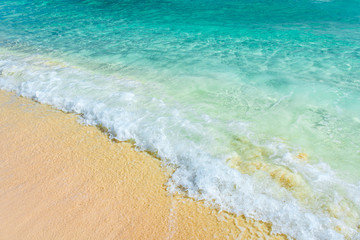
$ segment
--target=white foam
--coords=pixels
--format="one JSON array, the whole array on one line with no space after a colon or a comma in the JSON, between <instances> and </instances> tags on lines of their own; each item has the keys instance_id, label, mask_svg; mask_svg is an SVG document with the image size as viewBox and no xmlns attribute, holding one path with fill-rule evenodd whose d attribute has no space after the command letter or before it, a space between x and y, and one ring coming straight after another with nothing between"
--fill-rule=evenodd
<instances>
[{"instance_id":1,"label":"white foam","mask_svg":"<svg viewBox=\"0 0 360 240\"><path fill-rule=\"evenodd\" d=\"M148 94L152 87L131 80L102 75L76 68L60 62L50 62L46 59L5 52L4 49L0 55L0 88L10 91L15 91L20 95L34 99L40 102L50 104L63 111L81 113L83 123L95 125L100 124L108 128L111 135L119 140L135 140L138 149L156 152L165 163L174 166L175 170L168 184L169 192L182 192L196 199L203 199L221 209L273 223L272 231L276 233L284 233L296 239L344 239L343 235L334 230L337 225L349 236L357 238L357 229L346 223L346 219L332 217L327 211L302 204L286 189L276 184L269 174L264 172L250 176L228 166L225 161L229 154L222 151L217 154L218 147L226 137L215 125L220 124L227 127L232 134L252 135L247 129L247 124L242 122L220 123L215 119L203 114L199 116L192 115L190 119L188 107L183 107L174 103L161 101L161 96L155 98ZM288 147L282 143L271 142L266 147L271 149L274 162L302 175L310 184L315 193L329 198L323 200L338 202L347 198L358 207L360 203L360 184L355 186L341 181L326 164L312 165L294 161ZM321 203L322 199L318 199L317 204ZM337 189L343 193L339 194Z\"/></svg>"}]
</instances>

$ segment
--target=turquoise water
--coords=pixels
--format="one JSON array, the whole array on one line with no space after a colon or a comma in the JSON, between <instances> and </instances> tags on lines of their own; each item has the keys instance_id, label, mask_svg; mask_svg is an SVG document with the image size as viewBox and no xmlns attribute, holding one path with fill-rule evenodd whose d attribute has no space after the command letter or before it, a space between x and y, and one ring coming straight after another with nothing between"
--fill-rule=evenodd
<instances>
[{"instance_id":1,"label":"turquoise water","mask_svg":"<svg viewBox=\"0 0 360 240\"><path fill-rule=\"evenodd\" d=\"M84 124L101 124L107 127L112 137L122 140L134 140L140 149L153 151L175 170L168 184L169 192L182 192L195 199L204 199L222 209L274 223L273 231L285 233L297 239L359 239L360 205L360 6L359 0L341 1L276 0L240 1L114 1L75 1L1 0L0 5L0 87L57 107L63 110L81 113Z\"/></svg>"}]
</instances>

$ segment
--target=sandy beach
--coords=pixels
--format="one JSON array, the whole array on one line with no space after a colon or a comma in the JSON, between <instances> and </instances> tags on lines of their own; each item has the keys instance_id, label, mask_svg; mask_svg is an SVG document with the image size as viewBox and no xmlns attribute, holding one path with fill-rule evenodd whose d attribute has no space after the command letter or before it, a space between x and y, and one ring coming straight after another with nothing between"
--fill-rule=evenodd
<instances>
[{"instance_id":1,"label":"sandy beach","mask_svg":"<svg viewBox=\"0 0 360 240\"><path fill-rule=\"evenodd\" d=\"M146 153L136 151L131 144L113 142L95 126L86 126L79 124L77 115L65 113L8 92L0 91L0 239L237 239L286 239L285 235L271 235L271 224L234 216L211 208L200 202L181 196L170 196L166 190L167 174L159 160Z\"/></svg>"}]
</instances>

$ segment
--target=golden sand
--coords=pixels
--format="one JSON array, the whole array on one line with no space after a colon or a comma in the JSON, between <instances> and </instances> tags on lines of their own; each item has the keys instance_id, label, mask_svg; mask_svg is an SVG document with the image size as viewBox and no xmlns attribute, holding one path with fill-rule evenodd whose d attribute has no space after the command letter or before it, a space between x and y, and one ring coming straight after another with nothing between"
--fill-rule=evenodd
<instances>
[{"instance_id":1,"label":"golden sand","mask_svg":"<svg viewBox=\"0 0 360 240\"><path fill-rule=\"evenodd\" d=\"M0 239L236 239L287 239L284 235L271 235L271 224L234 216L223 212L219 212L203 204L181 196L170 196L166 190L167 175L161 167L160 161L143 152L137 152L130 143L117 143L110 141L97 127L80 125L77 121L77 116L64 113L7 92L0 91Z\"/></svg>"}]
</instances>

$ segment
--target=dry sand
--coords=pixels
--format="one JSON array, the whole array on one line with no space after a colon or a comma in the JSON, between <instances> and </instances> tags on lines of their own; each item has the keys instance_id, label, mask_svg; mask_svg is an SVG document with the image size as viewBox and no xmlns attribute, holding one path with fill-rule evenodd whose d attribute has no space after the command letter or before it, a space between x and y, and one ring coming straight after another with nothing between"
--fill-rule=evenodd
<instances>
[{"instance_id":1,"label":"dry sand","mask_svg":"<svg viewBox=\"0 0 360 240\"><path fill-rule=\"evenodd\" d=\"M219 212L191 199L180 196L169 196L166 190L167 175L161 167L160 161L146 153L136 151L130 143L113 143L97 127L80 125L75 114L68 114L0 90L0 239L210 239L286 239L283 235L270 235L271 224Z\"/></svg>"}]
</instances>

